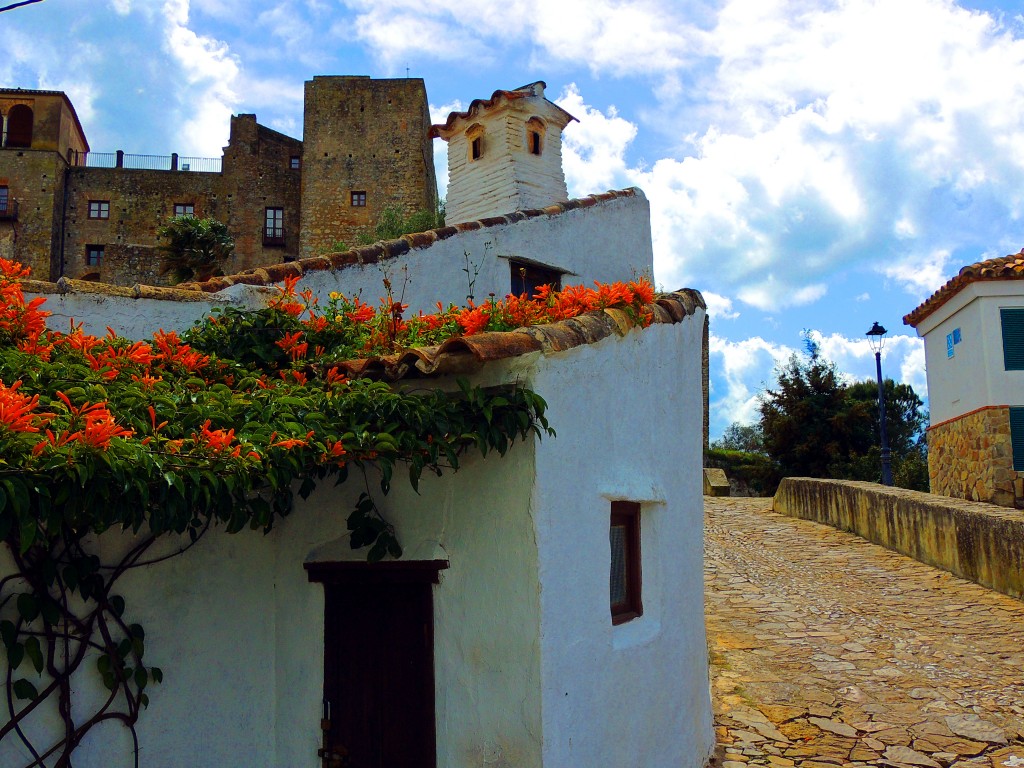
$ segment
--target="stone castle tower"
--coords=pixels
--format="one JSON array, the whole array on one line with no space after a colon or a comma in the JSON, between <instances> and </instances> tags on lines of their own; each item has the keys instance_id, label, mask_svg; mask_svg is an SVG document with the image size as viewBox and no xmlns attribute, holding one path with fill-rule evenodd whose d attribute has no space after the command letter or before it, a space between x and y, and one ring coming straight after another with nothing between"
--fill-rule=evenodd
<instances>
[{"instance_id":1,"label":"stone castle tower","mask_svg":"<svg viewBox=\"0 0 1024 768\"><path fill-rule=\"evenodd\" d=\"M561 132L574 117L544 97L545 82L537 82L509 91L498 90L487 100L474 100L466 112L452 112L444 124L432 126L430 136L443 138L448 144L449 182L446 203L446 221L451 224L545 206L568 198L561 158Z\"/></svg>"},{"instance_id":2,"label":"stone castle tower","mask_svg":"<svg viewBox=\"0 0 1024 768\"><path fill-rule=\"evenodd\" d=\"M339 241L354 246L356 234L374 225L384 207L400 206L406 216L437 207L437 195L430 132L430 118L423 79L373 79L357 76L318 76L305 84L300 256L307 257L333 250Z\"/></svg>"}]
</instances>

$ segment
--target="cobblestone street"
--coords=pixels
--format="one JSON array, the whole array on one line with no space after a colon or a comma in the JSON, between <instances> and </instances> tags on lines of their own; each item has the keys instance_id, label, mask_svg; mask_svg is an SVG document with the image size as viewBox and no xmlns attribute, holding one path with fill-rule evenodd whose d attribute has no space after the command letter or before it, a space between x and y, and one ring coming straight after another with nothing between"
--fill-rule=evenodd
<instances>
[{"instance_id":1,"label":"cobblestone street","mask_svg":"<svg viewBox=\"0 0 1024 768\"><path fill-rule=\"evenodd\" d=\"M829 527L771 513L771 499L705 498L706 611L717 739L724 752L724 768L744 768L743 764L816 767L881 765L896 766L1024 768L1024 604Z\"/></svg>"}]
</instances>

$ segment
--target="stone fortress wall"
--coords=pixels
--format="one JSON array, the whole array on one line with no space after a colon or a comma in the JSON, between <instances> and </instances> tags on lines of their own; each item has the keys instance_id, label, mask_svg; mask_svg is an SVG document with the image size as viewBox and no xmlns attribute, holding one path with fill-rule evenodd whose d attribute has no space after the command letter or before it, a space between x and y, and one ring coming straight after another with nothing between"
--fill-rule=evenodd
<instances>
[{"instance_id":1,"label":"stone fortress wall","mask_svg":"<svg viewBox=\"0 0 1024 768\"><path fill-rule=\"evenodd\" d=\"M0 90L0 116L5 127L10 110L19 104L32 110L35 118L24 146L9 145L6 131L0 144L0 185L11 205L0 204L0 256L23 262L37 279L81 278L121 285L168 282L159 272L163 256L157 228L175 213L175 205L186 206L198 217L214 217L227 225L235 241L235 256L221 268L228 274L332 251L338 242L354 244L357 233L373 226L384 207L398 204L407 215L436 206L437 198L425 87L421 79L373 80L367 77L318 77L308 83L303 142L258 124L254 114L232 116L230 137L218 171L190 169L171 161L168 170L122 167L123 153L118 153L117 167L94 167L88 159L89 147L70 102L62 92ZM268 209L279 209L276 228L267 229ZM102 205L102 215L90 214L90 202Z\"/></svg>"}]
</instances>

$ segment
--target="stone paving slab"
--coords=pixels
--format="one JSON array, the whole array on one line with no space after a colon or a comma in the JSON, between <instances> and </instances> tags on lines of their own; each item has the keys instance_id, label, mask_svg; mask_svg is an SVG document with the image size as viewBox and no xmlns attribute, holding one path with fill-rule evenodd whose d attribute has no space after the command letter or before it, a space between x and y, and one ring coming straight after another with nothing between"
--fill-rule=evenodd
<instances>
[{"instance_id":1,"label":"stone paving slab","mask_svg":"<svg viewBox=\"0 0 1024 768\"><path fill-rule=\"evenodd\" d=\"M705 556L706 614L716 730L723 768L770 766L777 768L861 768L865 766L941 768L1024 768L1024 603L826 526L772 513L771 499L705 498Z\"/></svg>"}]
</instances>

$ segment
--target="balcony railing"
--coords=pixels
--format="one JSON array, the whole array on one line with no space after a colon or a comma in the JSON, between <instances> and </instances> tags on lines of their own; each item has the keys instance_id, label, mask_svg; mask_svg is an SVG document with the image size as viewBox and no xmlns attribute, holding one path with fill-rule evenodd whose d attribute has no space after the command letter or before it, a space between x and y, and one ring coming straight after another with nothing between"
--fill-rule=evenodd
<instances>
[{"instance_id":1,"label":"balcony railing","mask_svg":"<svg viewBox=\"0 0 1024 768\"><path fill-rule=\"evenodd\" d=\"M168 156L156 155L128 154L121 151L110 153L92 152L82 153L72 151L70 161L72 165L96 168L119 168L143 170L158 170L192 172L219 173L222 169L222 158L208 158L181 156L175 153Z\"/></svg>"}]
</instances>

